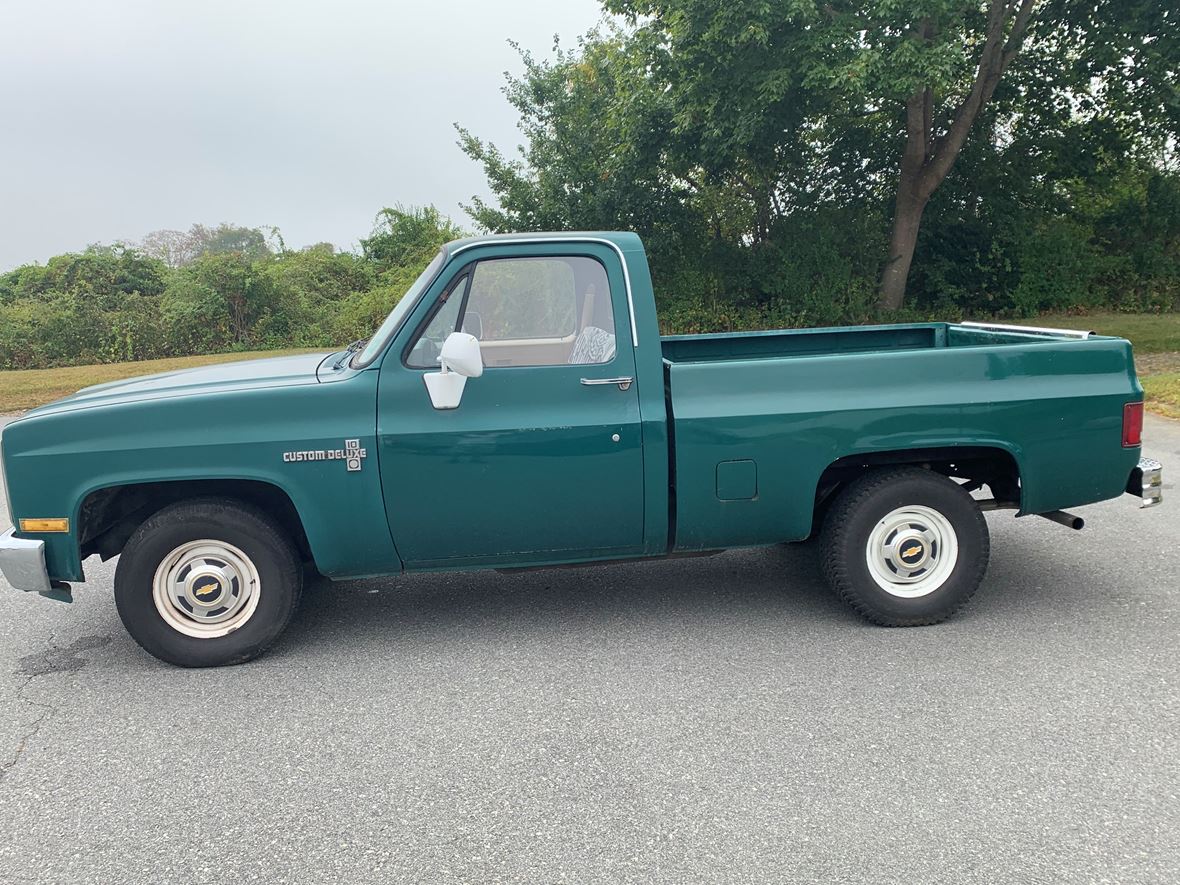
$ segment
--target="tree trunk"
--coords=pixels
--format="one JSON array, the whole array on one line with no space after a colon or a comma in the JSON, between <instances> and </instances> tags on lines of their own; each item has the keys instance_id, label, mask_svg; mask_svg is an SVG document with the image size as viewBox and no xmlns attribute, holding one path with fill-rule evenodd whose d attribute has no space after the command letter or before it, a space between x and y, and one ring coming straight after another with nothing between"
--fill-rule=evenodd
<instances>
[{"instance_id":1,"label":"tree trunk","mask_svg":"<svg viewBox=\"0 0 1180 885\"><path fill-rule=\"evenodd\" d=\"M879 304L884 310L896 310L902 306L922 215L929 198L940 185L955 162L982 108L990 100L1005 69L1019 51L1036 0L1021 0L1018 8L1014 0L989 0L986 36L970 91L959 104L946 131L936 138L934 124L933 90L928 86L915 92L905 102L906 143L901 162L888 261L883 269L879 289ZM936 35L936 27L932 20L924 19L915 35L919 41L928 42ZM1010 33L1004 36L1008 20L1012 21Z\"/></svg>"},{"instance_id":2,"label":"tree trunk","mask_svg":"<svg viewBox=\"0 0 1180 885\"><path fill-rule=\"evenodd\" d=\"M899 184L889 249L889 259L883 269L879 293L879 304L885 310L898 310L903 304L908 276L914 253L922 215L927 201L914 193L914 183L906 181L903 174Z\"/></svg>"}]
</instances>

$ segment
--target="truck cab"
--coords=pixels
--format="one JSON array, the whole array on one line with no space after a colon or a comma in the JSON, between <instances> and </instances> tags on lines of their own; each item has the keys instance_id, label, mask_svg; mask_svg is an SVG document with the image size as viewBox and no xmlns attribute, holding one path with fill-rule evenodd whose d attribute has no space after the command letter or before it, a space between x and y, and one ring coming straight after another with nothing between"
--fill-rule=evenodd
<instances>
[{"instance_id":1,"label":"truck cab","mask_svg":"<svg viewBox=\"0 0 1180 885\"><path fill-rule=\"evenodd\" d=\"M399 556L408 568L548 563L663 553L667 542L666 414L658 328L651 296L637 302L633 288L650 294L650 280L641 243L634 235L470 239L447 246L445 263L419 307L335 371L345 376L379 366L376 431L386 511ZM483 371L465 384L453 405L432 402L427 381L440 373L440 354L455 332L477 338ZM444 501L449 512L445 532L423 515Z\"/></svg>"}]
</instances>

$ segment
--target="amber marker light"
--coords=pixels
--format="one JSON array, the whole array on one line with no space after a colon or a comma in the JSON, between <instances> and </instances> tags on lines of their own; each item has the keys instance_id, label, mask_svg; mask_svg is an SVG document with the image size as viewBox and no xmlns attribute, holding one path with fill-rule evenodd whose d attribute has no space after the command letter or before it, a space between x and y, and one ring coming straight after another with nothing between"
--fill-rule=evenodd
<instances>
[{"instance_id":1,"label":"amber marker light","mask_svg":"<svg viewBox=\"0 0 1180 885\"><path fill-rule=\"evenodd\" d=\"M48 519L19 519L20 531L26 533L69 533L69 518L50 518Z\"/></svg>"}]
</instances>

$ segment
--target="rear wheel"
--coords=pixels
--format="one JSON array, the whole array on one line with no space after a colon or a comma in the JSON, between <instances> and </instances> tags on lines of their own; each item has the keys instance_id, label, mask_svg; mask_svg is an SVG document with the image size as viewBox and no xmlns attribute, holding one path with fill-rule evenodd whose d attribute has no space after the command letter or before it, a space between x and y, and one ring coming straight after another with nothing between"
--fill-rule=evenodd
<instances>
[{"instance_id":1,"label":"rear wheel","mask_svg":"<svg viewBox=\"0 0 1180 885\"><path fill-rule=\"evenodd\" d=\"M120 616L129 633L144 649L163 661L185 667L207 667L245 662L264 652L285 629L297 605L302 585L302 572L294 548L277 525L258 509L228 500L210 498L172 504L152 516L133 534L122 553L115 577L115 599Z\"/></svg>"},{"instance_id":2,"label":"rear wheel","mask_svg":"<svg viewBox=\"0 0 1180 885\"><path fill-rule=\"evenodd\" d=\"M943 621L960 609L976 591L986 570L990 548L987 525L975 501L955 481L919 468L898 468L868 473L844 490L828 512L821 539L824 574L833 591L869 621L886 626L919 626Z\"/></svg>"}]
</instances>

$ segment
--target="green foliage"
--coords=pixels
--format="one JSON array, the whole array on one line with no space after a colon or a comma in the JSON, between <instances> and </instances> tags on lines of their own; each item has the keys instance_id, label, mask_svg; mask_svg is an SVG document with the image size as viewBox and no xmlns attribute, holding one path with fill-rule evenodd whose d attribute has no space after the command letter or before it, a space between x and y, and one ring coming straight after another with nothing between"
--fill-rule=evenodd
<instances>
[{"instance_id":1,"label":"green foliage","mask_svg":"<svg viewBox=\"0 0 1180 885\"><path fill-rule=\"evenodd\" d=\"M348 341L369 337L382 322L444 243L461 237L466 234L432 206L422 208L399 206L382 210L378 215L371 236L361 241L362 256L349 256L357 263L356 271L364 275L365 287L354 289L340 298L323 321L324 334L332 341Z\"/></svg>"},{"instance_id":2,"label":"green foliage","mask_svg":"<svg viewBox=\"0 0 1180 885\"><path fill-rule=\"evenodd\" d=\"M143 249L122 244L53 257L45 266L29 265L0 275L0 369L19 369L128 361L261 348L339 346L372 333L442 244L464 233L432 207L405 209L383 209L361 255L337 251L327 243L296 251L271 248L278 235L224 224L211 228L196 225L186 234L163 231L150 235L148 248L165 257L150 257Z\"/></svg>"},{"instance_id":3,"label":"green foliage","mask_svg":"<svg viewBox=\"0 0 1180 885\"><path fill-rule=\"evenodd\" d=\"M1052 219L1031 232L1021 245L1019 256L1021 271L1018 284L1012 294L1013 309L1017 316L1031 316L1044 311L1061 310L1073 307L1095 307L1104 300L1102 291L1096 287L1103 261L1101 255L1090 245L1085 227L1069 219Z\"/></svg>"},{"instance_id":4,"label":"green foliage","mask_svg":"<svg viewBox=\"0 0 1180 885\"><path fill-rule=\"evenodd\" d=\"M284 251L281 237L276 229L264 230L223 223L214 227L196 224L187 231L167 230L157 230L147 235L139 246L141 252L172 267L182 267L203 256L231 254L240 254L252 259L257 259L276 252L272 245L273 240L278 246L278 251Z\"/></svg>"},{"instance_id":5,"label":"green foliage","mask_svg":"<svg viewBox=\"0 0 1180 885\"><path fill-rule=\"evenodd\" d=\"M424 266L445 242L463 237L464 232L432 206L407 208L400 206L385 208L378 214L372 234L361 242L364 260L369 263L378 275L392 274L396 276L404 273L412 265Z\"/></svg>"},{"instance_id":6,"label":"green foliage","mask_svg":"<svg viewBox=\"0 0 1180 885\"><path fill-rule=\"evenodd\" d=\"M370 289L352 293L336 305L325 323L332 341L347 342L369 337L391 311L416 278L422 267L415 272L408 270L403 275L392 275L392 282L379 284Z\"/></svg>"},{"instance_id":7,"label":"green foliage","mask_svg":"<svg viewBox=\"0 0 1180 885\"><path fill-rule=\"evenodd\" d=\"M492 231L625 228L641 232L648 246L662 309L671 329L780 321L798 323L857 321L877 314L867 298L886 267L903 151L909 135L907 104L928 95L928 118L917 124L930 138L915 176L935 164L965 107L962 144L941 154L947 165L930 176L905 303L913 314L1022 316L1038 310L1110 304L1125 309L1167 309L1176 303L1179 275L1174 221L1180 193L1176 148L1180 125L1174 73L1180 66L1180 18L1147 0L1046 0L1028 5L1027 28L1014 40L1023 3L869 0L840 3L750 0L603 0L622 20L542 59L523 51L523 73L504 88L527 140L518 159L460 128L460 147L482 167L495 200L473 199L469 212L481 228ZM1000 20L998 80L978 81L989 25ZM968 101L977 80L988 97L976 105Z\"/></svg>"},{"instance_id":8,"label":"green foliage","mask_svg":"<svg viewBox=\"0 0 1180 885\"><path fill-rule=\"evenodd\" d=\"M178 274L161 299L161 310L165 331L165 344L169 355L214 353L228 348L230 343L228 300L222 293L190 274Z\"/></svg>"}]
</instances>

